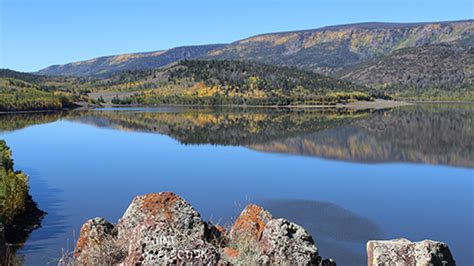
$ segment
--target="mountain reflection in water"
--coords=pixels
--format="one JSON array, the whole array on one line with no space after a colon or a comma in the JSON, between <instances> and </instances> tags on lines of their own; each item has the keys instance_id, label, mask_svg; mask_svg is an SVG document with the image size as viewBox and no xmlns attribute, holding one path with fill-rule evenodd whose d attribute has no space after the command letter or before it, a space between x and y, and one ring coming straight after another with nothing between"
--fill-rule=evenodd
<instances>
[{"instance_id":1,"label":"mountain reflection in water","mask_svg":"<svg viewBox=\"0 0 474 266\"><path fill-rule=\"evenodd\" d=\"M0 115L0 131L8 131L20 129L30 125L53 122L60 119L72 120L97 126L129 131L135 131L165 134L184 144L206 144L244 146L259 151L285 153L331 159L369 163L388 162L403 162L437 164L474 168L474 125L473 121L474 109L473 105L418 105L378 111L360 111L320 109L294 109L234 108L230 109L174 108L164 108L150 109L146 108L79 111L57 113Z\"/></svg>"},{"instance_id":2,"label":"mountain reflection in water","mask_svg":"<svg viewBox=\"0 0 474 266\"><path fill-rule=\"evenodd\" d=\"M438 164L466 167L474 167L473 140L474 125L473 120L474 109L469 105L440 106L420 105L372 112L368 111L303 110L261 109L226 109L217 111L213 110L189 109L161 112L137 110L133 111L97 111L69 114L68 119L104 127L111 127L116 129L160 133L172 137L185 144L205 144L246 146L258 151L287 153L332 159L370 163L381 162L404 162Z\"/></svg>"}]
</instances>

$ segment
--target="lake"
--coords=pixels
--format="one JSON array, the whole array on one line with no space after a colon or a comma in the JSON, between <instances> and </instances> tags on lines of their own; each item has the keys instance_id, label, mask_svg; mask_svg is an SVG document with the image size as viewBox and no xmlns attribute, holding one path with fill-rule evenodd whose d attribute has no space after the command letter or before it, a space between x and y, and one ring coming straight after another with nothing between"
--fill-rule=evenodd
<instances>
[{"instance_id":1,"label":"lake","mask_svg":"<svg viewBox=\"0 0 474 266\"><path fill-rule=\"evenodd\" d=\"M247 203L256 203L265 207L276 217L285 217L305 227L313 235L321 255L334 258L339 265L366 265L365 242L370 239L390 239L404 237L414 241L429 239L447 242L458 265L474 265L473 249L474 133L474 105L435 105L426 104L385 110L357 111L306 109L225 108L216 109L166 107L158 108L103 109L57 113L0 115L0 139L5 139L12 150L16 169L24 171L30 178L30 193L40 208L48 213L39 229L33 231L17 254L28 265L56 264L63 250L72 251L81 226L87 219L100 216L114 223L122 216L134 196L151 192L172 191L180 195L195 207L206 220L229 226Z\"/></svg>"}]
</instances>

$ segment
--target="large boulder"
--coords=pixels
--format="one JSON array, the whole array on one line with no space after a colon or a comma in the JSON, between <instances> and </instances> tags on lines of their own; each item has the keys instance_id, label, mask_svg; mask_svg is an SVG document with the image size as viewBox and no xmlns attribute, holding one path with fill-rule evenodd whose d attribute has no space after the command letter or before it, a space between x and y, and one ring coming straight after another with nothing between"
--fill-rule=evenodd
<instances>
[{"instance_id":1,"label":"large boulder","mask_svg":"<svg viewBox=\"0 0 474 266\"><path fill-rule=\"evenodd\" d=\"M394 265L415 265L420 266L437 265L448 266L455 265L455 262L449 249L447 244L438 241L426 240L418 242L412 242L406 239L397 239L393 240L387 240L383 241L375 240L367 242L368 266L385 265L389 266Z\"/></svg>"},{"instance_id":2,"label":"large boulder","mask_svg":"<svg viewBox=\"0 0 474 266\"><path fill-rule=\"evenodd\" d=\"M133 229L144 222L163 221L167 222L172 227L176 230L193 238L204 239L205 236L206 224L202 219L200 215L192 206L179 196L171 192L161 192L163 193L149 194L135 197L134 199L117 225L119 234L119 238L127 238L129 233L133 232Z\"/></svg>"}]
</instances>

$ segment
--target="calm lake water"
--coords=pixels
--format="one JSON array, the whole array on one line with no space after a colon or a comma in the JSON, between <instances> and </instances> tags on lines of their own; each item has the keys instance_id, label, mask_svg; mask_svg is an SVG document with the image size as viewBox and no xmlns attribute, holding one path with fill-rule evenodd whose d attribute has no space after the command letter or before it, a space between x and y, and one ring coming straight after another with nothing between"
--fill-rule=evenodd
<instances>
[{"instance_id":1,"label":"calm lake water","mask_svg":"<svg viewBox=\"0 0 474 266\"><path fill-rule=\"evenodd\" d=\"M335 258L339 265L366 265L365 242L370 239L389 239L403 237L414 240L432 239L446 241L459 265L473 265L473 256L474 126L473 105L421 105L381 111L358 112L319 110L243 109L224 109L220 110L171 108L143 109L111 109L53 114L0 115L0 138L5 139L13 151L16 168L30 175L30 193L41 209L48 212L40 228L34 231L17 253L30 265L55 264L63 249L72 250L82 224L88 219L99 216L115 222L121 217L134 196L151 192L174 191L193 205L205 219L228 226L247 203L252 202L266 207L275 217L285 217L305 227L312 233L322 256Z\"/></svg>"}]
</instances>

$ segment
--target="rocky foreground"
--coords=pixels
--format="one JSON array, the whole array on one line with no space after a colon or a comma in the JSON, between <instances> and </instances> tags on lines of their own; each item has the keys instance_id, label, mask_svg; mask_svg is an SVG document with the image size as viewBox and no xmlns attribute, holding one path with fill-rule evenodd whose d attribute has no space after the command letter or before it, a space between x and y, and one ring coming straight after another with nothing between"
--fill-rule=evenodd
<instances>
[{"instance_id":1,"label":"rocky foreground","mask_svg":"<svg viewBox=\"0 0 474 266\"><path fill-rule=\"evenodd\" d=\"M172 192L155 193L136 197L117 224L113 224L102 218L96 218L88 221L82 226L80 236L76 246L73 259L63 258L60 264L99 265L120 264L124 265L201 264L211 264L230 265L234 264L299 265L337 265L333 259L322 259L311 235L302 227L285 219L280 218L276 219L267 211L256 205L250 204L244 209L231 228L227 230L221 226L205 222L194 208L182 198ZM403 239L388 241L369 241L368 245L369 265L456 265L446 244L427 240L415 244Z\"/></svg>"}]
</instances>

